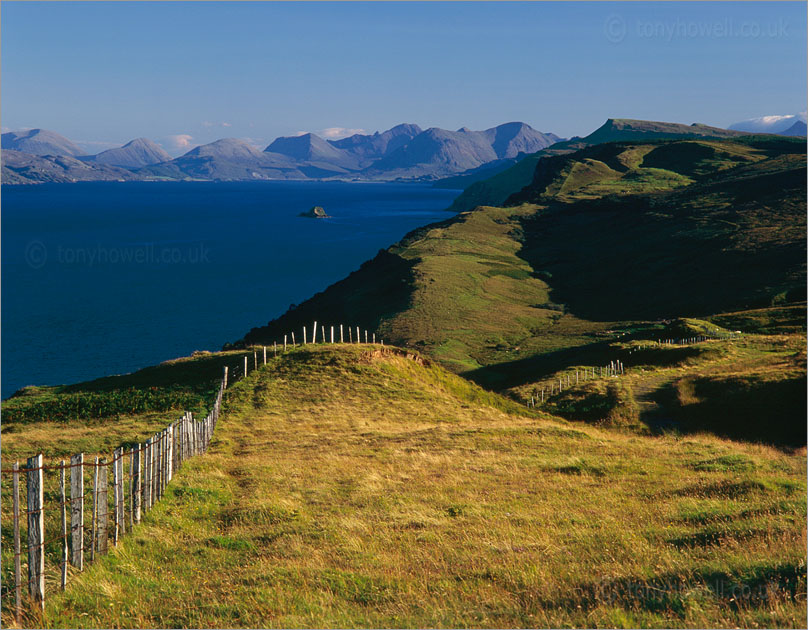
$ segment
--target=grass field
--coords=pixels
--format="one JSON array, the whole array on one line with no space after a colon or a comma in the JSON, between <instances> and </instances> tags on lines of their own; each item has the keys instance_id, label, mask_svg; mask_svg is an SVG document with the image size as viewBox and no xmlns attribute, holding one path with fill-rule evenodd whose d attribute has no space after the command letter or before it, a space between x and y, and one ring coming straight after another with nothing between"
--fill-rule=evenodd
<instances>
[{"instance_id":1,"label":"grass field","mask_svg":"<svg viewBox=\"0 0 808 630\"><path fill-rule=\"evenodd\" d=\"M130 537L70 584L67 593L50 597L44 616L27 618L27 625L54 627L217 627L426 626L449 627L557 626L803 626L805 617L805 454L731 442L707 435L648 437L578 425L528 410L483 390L433 364L423 365L380 347L322 346L296 350L232 386L209 455L189 461L171 486L167 496ZM23 425L9 436L12 450L26 450L50 428L54 442L64 427ZM11 625L4 600L4 625Z\"/></svg>"}]
</instances>

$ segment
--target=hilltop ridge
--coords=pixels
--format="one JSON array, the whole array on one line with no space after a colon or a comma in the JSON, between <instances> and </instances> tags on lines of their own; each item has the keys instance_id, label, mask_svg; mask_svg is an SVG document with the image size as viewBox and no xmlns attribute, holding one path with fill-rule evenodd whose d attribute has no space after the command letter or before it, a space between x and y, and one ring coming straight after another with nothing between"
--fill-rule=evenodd
<instances>
[{"instance_id":1,"label":"hilltop ridge","mask_svg":"<svg viewBox=\"0 0 808 630\"><path fill-rule=\"evenodd\" d=\"M697 138L727 138L740 137L750 133L712 127L696 123L689 125L663 122L610 118L600 127L585 137L575 137L565 141L561 141L548 148L528 156L516 162L510 167L488 178L480 177L467 182L467 186L451 205L450 210L458 212L470 210L479 205L502 205L511 194L530 184L536 166L540 159L547 156L568 153L596 144L629 140L649 140L672 139L685 136L693 136Z\"/></svg>"}]
</instances>

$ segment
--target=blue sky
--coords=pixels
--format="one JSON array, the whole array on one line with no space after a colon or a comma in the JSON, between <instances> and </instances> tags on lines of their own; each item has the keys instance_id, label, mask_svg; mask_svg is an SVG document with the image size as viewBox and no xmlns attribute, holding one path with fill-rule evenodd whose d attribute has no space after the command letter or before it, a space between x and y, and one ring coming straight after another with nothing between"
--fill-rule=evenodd
<instances>
[{"instance_id":1,"label":"blue sky","mask_svg":"<svg viewBox=\"0 0 808 630\"><path fill-rule=\"evenodd\" d=\"M454 129L465 126L478 130L516 119L562 136L585 135L613 116L724 126L751 117L806 110L806 3L371 3L155 2L2 2L2 130L38 127L54 130L97 151L142 135L157 140L173 153L222 137L248 138L262 147L277 136L309 131L340 135L335 129L383 130L402 121Z\"/></svg>"}]
</instances>

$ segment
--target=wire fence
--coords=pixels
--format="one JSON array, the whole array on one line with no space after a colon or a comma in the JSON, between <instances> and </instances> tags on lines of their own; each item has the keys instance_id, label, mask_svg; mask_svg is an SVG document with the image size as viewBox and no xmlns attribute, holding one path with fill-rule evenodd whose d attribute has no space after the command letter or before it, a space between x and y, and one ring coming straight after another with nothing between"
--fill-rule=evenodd
<instances>
[{"instance_id":1,"label":"wire fence","mask_svg":"<svg viewBox=\"0 0 808 630\"><path fill-rule=\"evenodd\" d=\"M537 404L541 405L563 392L586 382L598 379L619 377L625 375L625 365L621 359L615 359L604 365L596 366L583 366L562 373L534 385L530 392L530 398L524 402L528 408L535 408ZM681 346L685 346L697 344L712 340L727 340L740 338L741 332L728 332L679 338L661 339L645 342L626 350L626 355L631 355L637 352Z\"/></svg>"},{"instance_id":2,"label":"wire fence","mask_svg":"<svg viewBox=\"0 0 808 630\"><path fill-rule=\"evenodd\" d=\"M91 462L83 452L72 455L68 461L46 464L42 454L28 458L22 467L19 461L1 470L4 480L12 479L11 505L3 511L2 538L13 538L13 555L3 551L2 591L3 611L10 611L13 592L13 613L17 623L21 622L24 605L44 610L46 588L65 590L69 575L84 570L86 564L108 553L110 544L117 546L122 537L133 529L164 495L167 486L189 458L206 453L221 414L224 394L230 385L268 362L268 351L276 356L300 345L324 343L376 343L376 334L356 327L319 325L315 321L311 328L303 327L301 344L292 332L268 346L250 347L239 364L226 366L212 407L204 420L196 420L190 411L147 439L129 448L118 447L109 458L96 455ZM13 580L9 563L13 558ZM9 515L12 522L8 532Z\"/></svg>"}]
</instances>

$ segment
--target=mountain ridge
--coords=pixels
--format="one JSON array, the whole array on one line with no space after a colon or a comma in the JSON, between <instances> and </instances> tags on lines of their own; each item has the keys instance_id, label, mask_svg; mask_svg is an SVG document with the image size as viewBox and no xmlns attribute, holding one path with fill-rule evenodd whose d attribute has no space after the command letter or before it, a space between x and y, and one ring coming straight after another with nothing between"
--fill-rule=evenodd
<instances>
[{"instance_id":1,"label":"mountain ridge","mask_svg":"<svg viewBox=\"0 0 808 630\"><path fill-rule=\"evenodd\" d=\"M455 200L449 209L456 212L468 211L479 205L500 205L513 193L530 183L537 163L542 157L562 153L569 153L590 145L625 140L649 140L689 136L706 138L713 137L739 137L750 134L743 132L723 129L695 123L691 125L631 119L609 118L603 125L588 135L558 142L536 153L526 156L510 167L490 177L471 182Z\"/></svg>"},{"instance_id":2,"label":"mountain ridge","mask_svg":"<svg viewBox=\"0 0 808 630\"><path fill-rule=\"evenodd\" d=\"M88 162L134 169L171 160L171 156L157 144L146 138L141 137L130 141L122 146L104 151L84 159Z\"/></svg>"},{"instance_id":3,"label":"mountain ridge","mask_svg":"<svg viewBox=\"0 0 808 630\"><path fill-rule=\"evenodd\" d=\"M96 165L122 166L130 170L135 179L196 179L215 180L300 179L368 181L427 181L475 168L548 146L559 139L555 134L539 132L523 122L512 122L481 131L467 130L451 131L435 128L424 130L412 123L402 123L382 132L355 135L334 141L311 133L276 138L262 151L241 139L225 138L196 147L173 160L156 144L146 139L136 139L123 146L82 158L91 168ZM44 142L26 144L41 151L48 150L70 151L69 141L51 132L39 131L53 142L45 147ZM6 183L37 183L36 171L29 171L27 178L8 170ZM17 146L17 133L4 136L4 147ZM76 173L79 179L95 179L102 176L88 172Z\"/></svg>"},{"instance_id":4,"label":"mountain ridge","mask_svg":"<svg viewBox=\"0 0 808 630\"><path fill-rule=\"evenodd\" d=\"M77 157L86 154L76 144L57 133L47 130L37 128L18 132L12 131L2 134L1 143L3 150L14 150L35 155L47 155Z\"/></svg>"}]
</instances>

